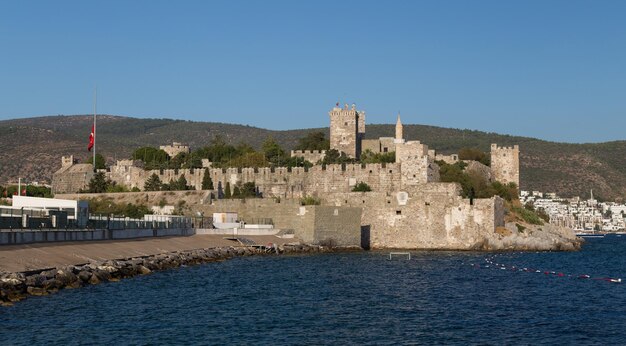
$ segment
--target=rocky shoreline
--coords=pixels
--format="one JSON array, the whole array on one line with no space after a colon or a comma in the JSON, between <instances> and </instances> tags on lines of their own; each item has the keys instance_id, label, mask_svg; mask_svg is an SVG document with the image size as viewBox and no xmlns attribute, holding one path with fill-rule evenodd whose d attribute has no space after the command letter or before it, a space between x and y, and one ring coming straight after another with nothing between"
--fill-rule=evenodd
<instances>
[{"instance_id":1,"label":"rocky shoreline","mask_svg":"<svg viewBox=\"0 0 626 346\"><path fill-rule=\"evenodd\" d=\"M268 248L264 247L221 247L172 252L147 256L97 262L79 265L72 265L42 270L13 273L0 273L0 305L7 306L31 296L41 296L55 293L64 288L75 288L107 282L112 282L140 275L147 275L154 271L160 271L178 267L220 261L240 256L289 254L306 253L323 253L339 251L359 251L361 247L327 247L316 245L299 244L297 245L285 244Z\"/></svg>"}]
</instances>

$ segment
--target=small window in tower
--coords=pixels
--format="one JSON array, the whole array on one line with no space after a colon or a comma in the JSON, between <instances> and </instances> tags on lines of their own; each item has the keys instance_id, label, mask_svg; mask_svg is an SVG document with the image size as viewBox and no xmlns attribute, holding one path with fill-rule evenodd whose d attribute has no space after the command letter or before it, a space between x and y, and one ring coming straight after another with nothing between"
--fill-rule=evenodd
<instances>
[{"instance_id":1,"label":"small window in tower","mask_svg":"<svg viewBox=\"0 0 626 346\"><path fill-rule=\"evenodd\" d=\"M389 170L389 173L392 173L392 170Z\"/></svg>"},{"instance_id":2,"label":"small window in tower","mask_svg":"<svg viewBox=\"0 0 626 346\"><path fill-rule=\"evenodd\" d=\"M396 210L396 215L401 215L401 210Z\"/></svg>"},{"instance_id":3,"label":"small window in tower","mask_svg":"<svg viewBox=\"0 0 626 346\"><path fill-rule=\"evenodd\" d=\"M383 153L384 151L385 153L388 152L388 148L386 147L384 147L383 149Z\"/></svg>"},{"instance_id":4,"label":"small window in tower","mask_svg":"<svg viewBox=\"0 0 626 346\"><path fill-rule=\"evenodd\" d=\"M345 124L347 127L348 123L349 122L344 122L344 126Z\"/></svg>"}]
</instances>

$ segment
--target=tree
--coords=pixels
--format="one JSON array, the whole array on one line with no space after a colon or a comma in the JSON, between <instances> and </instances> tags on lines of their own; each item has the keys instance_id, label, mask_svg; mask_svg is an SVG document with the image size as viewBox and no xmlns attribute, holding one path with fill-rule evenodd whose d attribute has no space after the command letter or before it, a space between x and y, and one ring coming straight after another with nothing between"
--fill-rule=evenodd
<instances>
[{"instance_id":1,"label":"tree","mask_svg":"<svg viewBox=\"0 0 626 346\"><path fill-rule=\"evenodd\" d=\"M360 182L354 186L352 190L352 192L367 192L372 191L371 188L367 183L363 182Z\"/></svg>"},{"instance_id":2,"label":"tree","mask_svg":"<svg viewBox=\"0 0 626 346\"><path fill-rule=\"evenodd\" d=\"M217 198L219 199L223 199L225 197L221 181L218 181L217 192Z\"/></svg>"},{"instance_id":3,"label":"tree","mask_svg":"<svg viewBox=\"0 0 626 346\"><path fill-rule=\"evenodd\" d=\"M361 163L395 163L395 152L375 153L368 149L361 153L360 160Z\"/></svg>"},{"instance_id":4,"label":"tree","mask_svg":"<svg viewBox=\"0 0 626 346\"><path fill-rule=\"evenodd\" d=\"M191 153L183 152L179 153L169 160L168 165L167 163L168 168L173 169L177 169L182 168L186 169L195 168L202 168L202 152L197 150Z\"/></svg>"},{"instance_id":5,"label":"tree","mask_svg":"<svg viewBox=\"0 0 626 346\"><path fill-rule=\"evenodd\" d=\"M259 152L250 152L234 158L227 163L227 167L236 167L240 168L251 167L268 167L268 162L264 154Z\"/></svg>"},{"instance_id":6,"label":"tree","mask_svg":"<svg viewBox=\"0 0 626 346\"><path fill-rule=\"evenodd\" d=\"M114 193L129 192L129 190L127 186L120 184L115 183L117 182L112 181L108 186L106 190L107 193Z\"/></svg>"},{"instance_id":7,"label":"tree","mask_svg":"<svg viewBox=\"0 0 626 346\"><path fill-rule=\"evenodd\" d=\"M251 197L257 197L257 188L255 184L255 182L245 182L240 188L240 195L242 198Z\"/></svg>"},{"instance_id":8,"label":"tree","mask_svg":"<svg viewBox=\"0 0 626 346\"><path fill-rule=\"evenodd\" d=\"M478 149L468 148L461 148L458 153L459 157L459 160L471 160L480 162L487 166L490 166L490 157L485 153Z\"/></svg>"},{"instance_id":9,"label":"tree","mask_svg":"<svg viewBox=\"0 0 626 346\"><path fill-rule=\"evenodd\" d=\"M94 156L96 156L96 169L104 169L106 168L105 164L105 160L103 156L100 154L98 153ZM87 160L87 163L92 164L93 164L93 156L89 156L91 157Z\"/></svg>"},{"instance_id":10,"label":"tree","mask_svg":"<svg viewBox=\"0 0 626 346\"><path fill-rule=\"evenodd\" d=\"M329 140L325 138L324 132L319 131L315 132L308 133L305 137L299 138L297 146L296 144L295 150L330 150L330 144Z\"/></svg>"},{"instance_id":11,"label":"tree","mask_svg":"<svg viewBox=\"0 0 626 346\"><path fill-rule=\"evenodd\" d=\"M155 169L166 168L169 157L167 153L163 150L152 147L142 147L137 149L133 152L132 157L135 160L140 160L144 162L144 168L148 170Z\"/></svg>"},{"instance_id":12,"label":"tree","mask_svg":"<svg viewBox=\"0 0 626 346\"><path fill-rule=\"evenodd\" d=\"M231 189L230 182L226 182L225 188L224 191L224 198L228 199L231 198Z\"/></svg>"},{"instance_id":13,"label":"tree","mask_svg":"<svg viewBox=\"0 0 626 346\"><path fill-rule=\"evenodd\" d=\"M184 175L185 174L181 174L178 180L170 182L170 190L189 190L190 188L191 187L187 186L187 181Z\"/></svg>"},{"instance_id":14,"label":"tree","mask_svg":"<svg viewBox=\"0 0 626 346\"><path fill-rule=\"evenodd\" d=\"M239 185L237 185L239 184L235 185L233 191L232 198L240 198L241 196Z\"/></svg>"},{"instance_id":15,"label":"tree","mask_svg":"<svg viewBox=\"0 0 626 346\"><path fill-rule=\"evenodd\" d=\"M356 162L356 159L350 158L343 152L339 152L339 151L335 149L331 149L327 151L323 161L321 162L324 164L333 164L352 163Z\"/></svg>"},{"instance_id":16,"label":"tree","mask_svg":"<svg viewBox=\"0 0 626 346\"><path fill-rule=\"evenodd\" d=\"M198 157L208 159L213 163L213 167L225 167L226 163L234 158L238 157L242 153L250 149L248 145L245 149L243 145L240 148L241 152L238 151L238 149L231 145L226 143L222 137L218 135L214 137L211 141L210 145L196 150L195 152Z\"/></svg>"},{"instance_id":17,"label":"tree","mask_svg":"<svg viewBox=\"0 0 626 346\"><path fill-rule=\"evenodd\" d=\"M157 191L161 190L162 185L161 181L159 177L156 173L153 173L146 181L144 185L144 190L147 191Z\"/></svg>"},{"instance_id":18,"label":"tree","mask_svg":"<svg viewBox=\"0 0 626 346\"><path fill-rule=\"evenodd\" d=\"M436 161L440 168L440 178L441 182L451 182L460 183L462 190L462 196L466 198L472 197L479 198L490 198L497 195L508 201L517 200L518 192L517 187L515 183L503 184L499 182L490 183L485 177L475 172L466 172L464 168L468 165L461 161L451 164L446 163L443 161ZM527 208L534 208L530 204Z\"/></svg>"},{"instance_id":19,"label":"tree","mask_svg":"<svg viewBox=\"0 0 626 346\"><path fill-rule=\"evenodd\" d=\"M270 135L265 141L262 146L263 153L265 154L267 160L274 163L278 161L285 156L285 152L275 140Z\"/></svg>"},{"instance_id":20,"label":"tree","mask_svg":"<svg viewBox=\"0 0 626 346\"><path fill-rule=\"evenodd\" d=\"M285 167L304 167L309 168L313 166L313 164L302 157L294 156L295 157L290 157L285 159L284 164Z\"/></svg>"},{"instance_id":21,"label":"tree","mask_svg":"<svg viewBox=\"0 0 626 346\"><path fill-rule=\"evenodd\" d=\"M105 176L104 172L97 172L90 181L88 185L88 192L93 193L101 193L106 192L107 189L110 184L110 180L109 182L105 177Z\"/></svg>"},{"instance_id":22,"label":"tree","mask_svg":"<svg viewBox=\"0 0 626 346\"><path fill-rule=\"evenodd\" d=\"M210 176L210 173L209 168L205 168L202 183L202 189L205 190L213 190L214 188L213 182Z\"/></svg>"}]
</instances>

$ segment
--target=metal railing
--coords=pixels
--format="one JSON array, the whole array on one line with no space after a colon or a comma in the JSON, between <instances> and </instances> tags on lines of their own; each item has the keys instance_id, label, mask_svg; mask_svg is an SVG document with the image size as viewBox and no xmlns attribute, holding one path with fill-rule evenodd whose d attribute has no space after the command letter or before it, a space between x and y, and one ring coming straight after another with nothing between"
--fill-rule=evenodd
<instances>
[{"instance_id":1,"label":"metal railing","mask_svg":"<svg viewBox=\"0 0 626 346\"><path fill-rule=\"evenodd\" d=\"M118 217L106 215L91 215L86 228L99 229L108 229L112 230L127 229L167 229L180 228L184 229L191 228L193 223L191 217L177 216L163 216L157 215L151 216L149 220L141 219L133 219L126 217Z\"/></svg>"},{"instance_id":2,"label":"metal railing","mask_svg":"<svg viewBox=\"0 0 626 346\"><path fill-rule=\"evenodd\" d=\"M54 214L48 215L42 211L34 210L26 210L22 213L16 213L16 210L12 210L14 213L0 214L0 229L5 230L23 230L27 229L34 230L58 230L103 229L115 230L128 229L186 229L194 227L194 223L192 217L176 216L151 216L149 220L143 219L133 219L126 217L119 217L108 215L90 215L88 222L85 226L79 226L76 219L69 219L65 216Z\"/></svg>"}]
</instances>

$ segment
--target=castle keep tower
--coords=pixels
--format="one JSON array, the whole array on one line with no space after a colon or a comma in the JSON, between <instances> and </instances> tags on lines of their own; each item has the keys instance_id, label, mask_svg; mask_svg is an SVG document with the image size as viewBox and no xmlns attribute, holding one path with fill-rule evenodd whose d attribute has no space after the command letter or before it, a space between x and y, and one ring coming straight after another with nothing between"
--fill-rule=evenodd
<instances>
[{"instance_id":1,"label":"castle keep tower","mask_svg":"<svg viewBox=\"0 0 626 346\"><path fill-rule=\"evenodd\" d=\"M517 145L510 147L500 147L496 144L491 144L491 166L492 178L496 181L506 184L512 182L516 184L519 189L520 184L519 173L519 146Z\"/></svg>"},{"instance_id":2,"label":"castle keep tower","mask_svg":"<svg viewBox=\"0 0 626 346\"><path fill-rule=\"evenodd\" d=\"M365 133L365 112L356 110L354 103L350 109L347 104L341 109L338 104L329 112L330 120L330 148L343 152L349 157L358 158L361 152L361 142Z\"/></svg>"}]
</instances>

